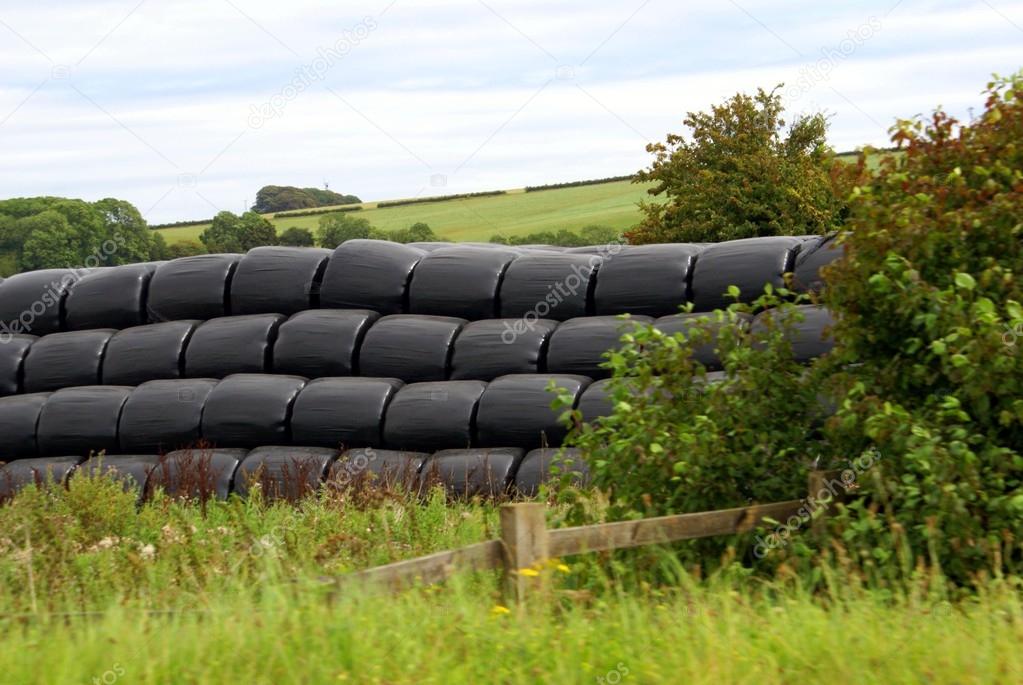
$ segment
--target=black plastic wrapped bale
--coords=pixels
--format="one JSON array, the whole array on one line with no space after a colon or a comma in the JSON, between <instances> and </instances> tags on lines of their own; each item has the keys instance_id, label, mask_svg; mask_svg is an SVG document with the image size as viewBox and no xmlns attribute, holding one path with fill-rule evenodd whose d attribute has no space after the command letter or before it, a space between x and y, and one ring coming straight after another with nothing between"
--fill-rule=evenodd
<instances>
[{"instance_id":1,"label":"black plastic wrapped bale","mask_svg":"<svg viewBox=\"0 0 1023 685\"><path fill-rule=\"evenodd\" d=\"M29 334L40 336L62 330L62 302L68 289L75 281L89 273L87 270L59 269L47 269L16 274L0 283L0 335Z\"/></svg>"},{"instance_id":2,"label":"black plastic wrapped bale","mask_svg":"<svg viewBox=\"0 0 1023 685\"><path fill-rule=\"evenodd\" d=\"M296 376L249 374L236 374L225 379L216 386L207 398L202 417L202 434L204 439L219 447L257 447L262 445L289 444L291 440L289 427L294 401L306 383L306 379Z\"/></svg>"},{"instance_id":3,"label":"black plastic wrapped bale","mask_svg":"<svg viewBox=\"0 0 1023 685\"><path fill-rule=\"evenodd\" d=\"M329 488L338 490L369 483L386 486L398 485L407 489L414 489L418 484L419 474L423 463L429 457L429 453L378 449L370 447L346 450L331 467L327 482Z\"/></svg>"},{"instance_id":4,"label":"black plastic wrapped bale","mask_svg":"<svg viewBox=\"0 0 1023 685\"><path fill-rule=\"evenodd\" d=\"M711 337L710 341L696 346L693 350L693 359L704 365L707 369L714 370L721 368L721 362L717 350L717 339L722 326L731 325L727 320L719 322L713 313L705 312L688 312L662 317L655 321L654 326L667 335L673 335L677 333L688 333L694 326L705 325L709 327ZM736 325L744 329L749 327L752 317L746 314L738 314Z\"/></svg>"},{"instance_id":5,"label":"black plastic wrapped bale","mask_svg":"<svg viewBox=\"0 0 1023 685\"><path fill-rule=\"evenodd\" d=\"M24 388L26 392L45 392L75 386L96 385L102 383L102 369L108 342L117 331L106 329L78 331L51 334L41 338L33 344L24 362Z\"/></svg>"},{"instance_id":6,"label":"black plastic wrapped bale","mask_svg":"<svg viewBox=\"0 0 1023 685\"><path fill-rule=\"evenodd\" d=\"M156 467L151 471L147 490L151 493L157 488L162 488L165 493L175 498L204 500L213 499L226 500L232 491L236 469L249 452L244 449L226 449L202 448L181 450L169 453L160 458Z\"/></svg>"},{"instance_id":7,"label":"black plastic wrapped bale","mask_svg":"<svg viewBox=\"0 0 1023 685\"><path fill-rule=\"evenodd\" d=\"M0 334L0 397L16 394L23 391L24 361L32 345L38 338L34 336L21 334L7 335Z\"/></svg>"},{"instance_id":8,"label":"black plastic wrapped bale","mask_svg":"<svg viewBox=\"0 0 1023 685\"><path fill-rule=\"evenodd\" d=\"M147 307L149 320L154 322L193 319L203 320L230 315L230 288L233 275L242 255L234 254L210 254L178 258L160 265L150 281Z\"/></svg>"},{"instance_id":9,"label":"black plastic wrapped bale","mask_svg":"<svg viewBox=\"0 0 1023 685\"><path fill-rule=\"evenodd\" d=\"M436 484L442 484L449 494L458 497L488 496L497 497L507 493L514 480L516 470L525 453L524 449L506 447L502 448L450 449L436 452L423 464L421 475L421 480L426 488Z\"/></svg>"},{"instance_id":10,"label":"black plastic wrapped bale","mask_svg":"<svg viewBox=\"0 0 1023 685\"><path fill-rule=\"evenodd\" d=\"M184 372L186 348L199 322L187 320L152 324L126 329L118 332L111 338L107 346L102 371L103 384L138 385L150 380L181 378Z\"/></svg>"},{"instance_id":11,"label":"black plastic wrapped bale","mask_svg":"<svg viewBox=\"0 0 1023 685\"><path fill-rule=\"evenodd\" d=\"M558 325L557 321L542 319L491 319L466 323L455 341L451 364L451 380L489 380L507 374L542 372L545 367L547 346L551 335Z\"/></svg>"},{"instance_id":12,"label":"black plastic wrapped bale","mask_svg":"<svg viewBox=\"0 0 1023 685\"><path fill-rule=\"evenodd\" d=\"M469 246L454 246L433 251L425 256L416 267L409 288L409 311L414 314L423 314L458 317L470 320L491 319L499 315L498 297L502 280L509 265L522 252L511 249L497 249Z\"/></svg>"},{"instance_id":13,"label":"black plastic wrapped bale","mask_svg":"<svg viewBox=\"0 0 1023 685\"><path fill-rule=\"evenodd\" d=\"M243 497L247 497L254 486L258 484L264 497L268 499L282 499L294 502L318 490L332 464L340 454L340 450L320 447L265 446L252 450L240 464L235 474L234 492Z\"/></svg>"},{"instance_id":14,"label":"black plastic wrapped bale","mask_svg":"<svg viewBox=\"0 0 1023 685\"><path fill-rule=\"evenodd\" d=\"M453 447L468 447L475 444L474 425L478 402L488 384L479 381L418 382L405 386L397 392L387 409L384 424L384 441L387 448L429 451Z\"/></svg>"},{"instance_id":15,"label":"black plastic wrapped bale","mask_svg":"<svg viewBox=\"0 0 1023 685\"><path fill-rule=\"evenodd\" d=\"M795 308L801 315L802 321L792 320L787 336L792 348L794 359L801 363L806 363L827 353L834 347L834 341L829 330L834 324L834 319L828 309L815 305L802 305ZM770 320L778 316L778 310L768 310L757 315L753 322L753 332L766 330Z\"/></svg>"},{"instance_id":16,"label":"black plastic wrapped bale","mask_svg":"<svg viewBox=\"0 0 1023 685\"><path fill-rule=\"evenodd\" d=\"M599 269L594 298L596 315L611 315L627 313L657 317L677 313L689 299L689 282L702 249L694 244L657 244L638 246L621 246L617 254L609 254Z\"/></svg>"},{"instance_id":17,"label":"black plastic wrapped bale","mask_svg":"<svg viewBox=\"0 0 1023 685\"><path fill-rule=\"evenodd\" d=\"M53 393L47 400L41 411L37 431L39 452L45 455L68 455L77 454L83 456L102 451L113 454L119 450L118 425L122 409L133 388L120 386L91 386L76 388L65 388Z\"/></svg>"},{"instance_id":18,"label":"black plastic wrapped bale","mask_svg":"<svg viewBox=\"0 0 1023 685\"><path fill-rule=\"evenodd\" d=\"M146 493L146 487L150 474L159 464L160 456L155 454L150 455L120 455L108 457L104 456L90 458L77 469L76 478L83 476L96 477L107 477L121 483L126 492L134 491L140 500Z\"/></svg>"},{"instance_id":19,"label":"black plastic wrapped bale","mask_svg":"<svg viewBox=\"0 0 1023 685\"><path fill-rule=\"evenodd\" d=\"M319 306L319 291L324 272L333 251L321 248L269 246L253 248L241 260L230 284L231 311L234 315L276 313L288 315Z\"/></svg>"},{"instance_id":20,"label":"black plastic wrapped bale","mask_svg":"<svg viewBox=\"0 0 1023 685\"><path fill-rule=\"evenodd\" d=\"M36 393L0 398L0 461L10 461L14 459L36 457L39 453L37 439L37 427L42 409L51 393Z\"/></svg>"},{"instance_id":21,"label":"black plastic wrapped bale","mask_svg":"<svg viewBox=\"0 0 1023 685\"><path fill-rule=\"evenodd\" d=\"M522 460L515 475L515 489L519 495L530 497L536 496L542 484L556 485L566 477L572 485L585 486L589 480L589 470L581 450L572 448L564 449L542 448L529 451Z\"/></svg>"},{"instance_id":22,"label":"black plastic wrapped bale","mask_svg":"<svg viewBox=\"0 0 1023 685\"><path fill-rule=\"evenodd\" d=\"M198 325L188 344L185 354L185 376L221 378L236 373L268 373L273 367L273 349L279 327L287 319L283 315L269 314L260 314L215 318Z\"/></svg>"},{"instance_id":23,"label":"black plastic wrapped bale","mask_svg":"<svg viewBox=\"0 0 1023 685\"><path fill-rule=\"evenodd\" d=\"M466 321L458 318L422 315L394 315L383 317L373 324L363 339L359 354L359 371L361 375L377 377L393 377L409 382L445 380L449 374L451 358L455 340Z\"/></svg>"},{"instance_id":24,"label":"black plastic wrapped bale","mask_svg":"<svg viewBox=\"0 0 1023 685\"><path fill-rule=\"evenodd\" d=\"M409 247L419 249L425 252L433 252L435 250L453 246L450 242L414 242L405 244Z\"/></svg>"},{"instance_id":25,"label":"black plastic wrapped bale","mask_svg":"<svg viewBox=\"0 0 1023 685\"><path fill-rule=\"evenodd\" d=\"M621 337L640 323L644 324L653 323L653 318L645 316L634 316L626 320L613 316L594 316L577 318L563 323L554 331L548 348L547 359L547 371L553 373L578 374L595 379L610 376L610 371L600 367L606 361L605 352L621 347Z\"/></svg>"},{"instance_id":26,"label":"black plastic wrapped bale","mask_svg":"<svg viewBox=\"0 0 1023 685\"><path fill-rule=\"evenodd\" d=\"M409 282L418 262L426 255L425 251L389 241L371 240L349 240L340 245L333 253L324 274L320 292L320 308L369 309L385 315L407 312Z\"/></svg>"},{"instance_id":27,"label":"black plastic wrapped bale","mask_svg":"<svg viewBox=\"0 0 1023 685\"><path fill-rule=\"evenodd\" d=\"M765 285L770 284L776 288L785 287L784 274L792 271L796 256L803 241L794 237L762 237L723 242L706 247L700 254L693 271L692 284L692 296L695 311L705 312L725 308L736 301L727 295L729 286L738 286L740 293L739 301L750 303L763 295Z\"/></svg>"},{"instance_id":28,"label":"black plastic wrapped bale","mask_svg":"<svg viewBox=\"0 0 1023 685\"><path fill-rule=\"evenodd\" d=\"M589 377L566 375L537 374L503 376L489 383L479 402L476 420L477 444L488 447L511 446L529 449L560 445L568 430L557 420L563 411L551 409L556 394L547 389L548 384L553 381L557 388L570 394L573 398L573 406L590 382Z\"/></svg>"},{"instance_id":29,"label":"black plastic wrapped bale","mask_svg":"<svg viewBox=\"0 0 1023 685\"><path fill-rule=\"evenodd\" d=\"M301 375L309 378L358 375L358 356L366 333L379 318L379 314L369 310L348 310L322 309L302 312L294 315L280 326L273 351L273 364L276 373Z\"/></svg>"},{"instance_id":30,"label":"black plastic wrapped bale","mask_svg":"<svg viewBox=\"0 0 1023 685\"><path fill-rule=\"evenodd\" d=\"M0 466L0 501L8 499L27 486L32 485L42 486L51 483L58 485L65 485L70 474L83 461L82 457L72 456L70 457L55 457L24 459Z\"/></svg>"},{"instance_id":31,"label":"black plastic wrapped bale","mask_svg":"<svg viewBox=\"0 0 1023 685\"><path fill-rule=\"evenodd\" d=\"M802 292L815 292L820 291L823 285L823 281L820 269L843 256L844 251L842 246L837 243L837 235L813 237L805 241L796 259L793 274L793 289Z\"/></svg>"},{"instance_id":32,"label":"black plastic wrapped bale","mask_svg":"<svg viewBox=\"0 0 1023 685\"><path fill-rule=\"evenodd\" d=\"M535 251L520 256L511 263L501 284L500 293L500 312L503 317L533 318L546 318L562 321L592 313L593 294L601 261L600 256Z\"/></svg>"},{"instance_id":33,"label":"black plastic wrapped bale","mask_svg":"<svg viewBox=\"0 0 1023 685\"><path fill-rule=\"evenodd\" d=\"M299 394L294 404L290 424L293 440L296 444L338 448L351 447L377 447L383 444L383 425L387 407L403 383L397 379L385 378L321 378L308 383Z\"/></svg>"},{"instance_id":34,"label":"black plastic wrapped bale","mask_svg":"<svg viewBox=\"0 0 1023 685\"><path fill-rule=\"evenodd\" d=\"M85 276L68 290L64 305L66 327L70 330L83 330L105 328L122 329L147 323L147 302L150 280L158 265L151 263L141 263L99 269Z\"/></svg>"},{"instance_id":35,"label":"black plastic wrapped bale","mask_svg":"<svg viewBox=\"0 0 1023 685\"><path fill-rule=\"evenodd\" d=\"M602 417L612 415L614 408L614 403L609 393L611 378L596 381L589 385L582 393L576 407L581 414L583 422L592 423Z\"/></svg>"},{"instance_id":36,"label":"black plastic wrapped bale","mask_svg":"<svg viewBox=\"0 0 1023 685\"><path fill-rule=\"evenodd\" d=\"M163 453L195 446L202 439L201 428L203 410L207 399L217 383L214 379L177 379L149 381L140 385L132 391L122 410L119 427L119 440L122 453L141 452Z\"/></svg>"}]
</instances>

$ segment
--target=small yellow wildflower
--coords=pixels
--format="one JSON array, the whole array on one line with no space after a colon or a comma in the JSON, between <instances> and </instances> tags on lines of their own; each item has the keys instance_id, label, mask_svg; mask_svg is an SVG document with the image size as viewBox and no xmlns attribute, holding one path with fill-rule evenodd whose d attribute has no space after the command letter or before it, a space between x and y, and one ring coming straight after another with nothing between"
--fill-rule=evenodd
<instances>
[{"instance_id":1,"label":"small yellow wildflower","mask_svg":"<svg viewBox=\"0 0 1023 685\"><path fill-rule=\"evenodd\" d=\"M540 575L539 571L533 568L525 568L517 570L520 575L530 577L536 577Z\"/></svg>"},{"instance_id":2,"label":"small yellow wildflower","mask_svg":"<svg viewBox=\"0 0 1023 685\"><path fill-rule=\"evenodd\" d=\"M568 565L561 563L563 564L558 564L556 568L560 572L565 574L570 573L570 569Z\"/></svg>"},{"instance_id":3,"label":"small yellow wildflower","mask_svg":"<svg viewBox=\"0 0 1023 685\"><path fill-rule=\"evenodd\" d=\"M491 613L496 616L500 615L509 614L511 609L502 605L496 605L492 608Z\"/></svg>"}]
</instances>

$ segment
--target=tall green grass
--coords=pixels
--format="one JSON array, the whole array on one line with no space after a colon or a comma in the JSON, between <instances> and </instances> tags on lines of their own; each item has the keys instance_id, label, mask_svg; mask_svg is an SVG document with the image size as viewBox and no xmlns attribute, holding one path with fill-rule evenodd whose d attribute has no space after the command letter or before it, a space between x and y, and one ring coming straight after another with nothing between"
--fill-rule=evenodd
<instances>
[{"instance_id":1,"label":"tall green grass","mask_svg":"<svg viewBox=\"0 0 1023 685\"><path fill-rule=\"evenodd\" d=\"M259 497L198 505L161 496L139 508L134 495L103 479L75 477L70 489L29 487L0 510L0 682L21 683L619 683L1011 683L1023 680L1023 611L1017 582L1001 579L981 585L978 593L950 604L940 580L930 577L899 590L873 591L826 569L812 592L797 576L757 581L740 566L702 581L684 572L666 554L662 566L675 572L675 581L651 585L634 576L622 580L605 554L569 559L523 606L505 606L497 573L457 574L445 585L390 594L381 589L328 583L324 577L497 537L496 506L488 502L449 502L439 490L421 499L387 490L344 491L307 499L296 505L264 503Z\"/></svg>"}]
</instances>

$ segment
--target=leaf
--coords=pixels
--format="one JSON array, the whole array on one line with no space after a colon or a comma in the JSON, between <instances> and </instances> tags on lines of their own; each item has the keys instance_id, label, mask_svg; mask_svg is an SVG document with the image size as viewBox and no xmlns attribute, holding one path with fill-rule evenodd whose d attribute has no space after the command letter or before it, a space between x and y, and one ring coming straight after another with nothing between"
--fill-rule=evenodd
<instances>
[{"instance_id":1,"label":"leaf","mask_svg":"<svg viewBox=\"0 0 1023 685\"><path fill-rule=\"evenodd\" d=\"M958 272L955 276L955 282L958 287L967 290L973 290L976 286L976 281L969 273Z\"/></svg>"}]
</instances>

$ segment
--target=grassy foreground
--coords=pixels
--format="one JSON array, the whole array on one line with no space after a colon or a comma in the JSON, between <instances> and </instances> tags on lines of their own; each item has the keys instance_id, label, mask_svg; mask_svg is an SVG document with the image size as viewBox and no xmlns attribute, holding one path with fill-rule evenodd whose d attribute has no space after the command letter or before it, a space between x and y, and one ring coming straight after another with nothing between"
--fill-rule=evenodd
<instances>
[{"instance_id":1,"label":"grassy foreground","mask_svg":"<svg viewBox=\"0 0 1023 685\"><path fill-rule=\"evenodd\" d=\"M641 219L637 201L649 197L645 190L651 186L622 181L593 185L529 192L511 190L505 195L490 196L379 208L373 203L364 203L356 215L367 220L377 228L387 231L406 228L416 222L427 222L438 236L453 241L487 241L497 233L510 237L542 231L577 230L587 225L598 224L625 230ZM209 224L158 230L169 243L185 240L198 240L199 235ZM293 226L316 230L320 216L283 217L275 219L267 215L279 232Z\"/></svg>"},{"instance_id":2,"label":"grassy foreground","mask_svg":"<svg viewBox=\"0 0 1023 685\"><path fill-rule=\"evenodd\" d=\"M522 607L503 607L496 573L457 576L445 586L393 593L350 587L335 591L320 581L322 577L496 537L496 507L488 503L451 503L438 491L423 502L392 492L342 493L306 500L296 506L248 501L181 503L161 497L137 509L134 496L105 480L82 478L69 489L29 489L0 509L0 670L3 682L20 683L548 683L1003 683L1023 680L1023 609L1018 588L1008 581L990 586L976 598L948 604L940 588L884 595L832 581L829 591L811 596L795 583L763 583L738 572L699 582L681 575L678 583L659 587L611 579L596 556L565 560L550 589Z\"/></svg>"}]
</instances>

